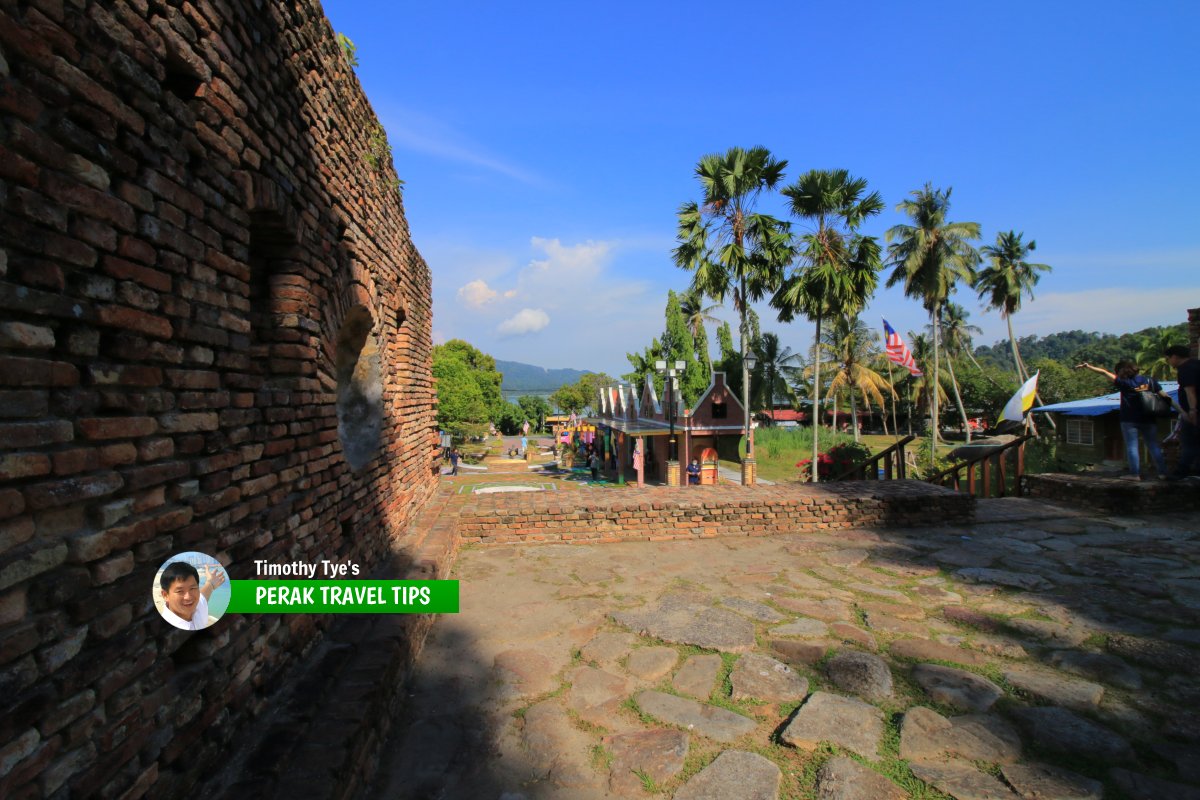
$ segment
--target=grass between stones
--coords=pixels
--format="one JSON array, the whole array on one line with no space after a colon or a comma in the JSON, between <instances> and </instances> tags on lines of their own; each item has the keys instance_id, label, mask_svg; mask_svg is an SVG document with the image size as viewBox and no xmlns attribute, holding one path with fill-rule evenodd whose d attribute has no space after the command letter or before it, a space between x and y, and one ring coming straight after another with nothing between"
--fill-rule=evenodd
<instances>
[{"instance_id":1,"label":"grass between stones","mask_svg":"<svg viewBox=\"0 0 1200 800\"><path fill-rule=\"evenodd\" d=\"M611 771L613 760L613 753L601 744L597 743L591 748L590 755L591 766L598 772L605 773Z\"/></svg>"}]
</instances>

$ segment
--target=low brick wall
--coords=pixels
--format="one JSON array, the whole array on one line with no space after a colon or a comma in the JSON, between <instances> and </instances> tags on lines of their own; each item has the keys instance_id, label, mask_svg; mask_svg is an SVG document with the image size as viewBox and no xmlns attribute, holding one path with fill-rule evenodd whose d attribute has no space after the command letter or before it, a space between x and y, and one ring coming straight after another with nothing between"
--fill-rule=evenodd
<instances>
[{"instance_id":1,"label":"low brick wall","mask_svg":"<svg viewBox=\"0 0 1200 800\"><path fill-rule=\"evenodd\" d=\"M1140 482L1131 482L1113 478L1060 474L1043 474L1024 477L1025 496L1053 501L1075 508L1127 514L1161 513L1200 510L1200 493L1195 482L1187 481L1173 483L1148 480Z\"/></svg>"},{"instance_id":2,"label":"low brick wall","mask_svg":"<svg viewBox=\"0 0 1200 800\"><path fill-rule=\"evenodd\" d=\"M461 512L457 529L462 541L489 544L521 542L601 542L703 538L722 536L756 536L846 528L901 527L967 522L972 518L974 501L969 495L917 481L885 481L791 486L727 486L680 489L661 487L565 496L525 493L482 496Z\"/></svg>"}]
</instances>

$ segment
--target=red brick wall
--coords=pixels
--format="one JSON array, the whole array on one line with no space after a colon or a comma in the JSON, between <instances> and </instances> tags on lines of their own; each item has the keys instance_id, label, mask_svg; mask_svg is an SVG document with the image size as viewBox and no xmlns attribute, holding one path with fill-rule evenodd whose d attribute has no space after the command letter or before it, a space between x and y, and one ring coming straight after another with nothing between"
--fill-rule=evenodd
<instances>
[{"instance_id":1,"label":"red brick wall","mask_svg":"<svg viewBox=\"0 0 1200 800\"><path fill-rule=\"evenodd\" d=\"M495 544L518 542L598 542L679 539L725 536L754 536L855 528L950 524L968 521L973 513L973 497L919 481L886 481L804 486L743 487L739 486L628 489L619 493L572 494L568 497L527 493L479 496L459 515L458 532L464 542Z\"/></svg>"},{"instance_id":2,"label":"red brick wall","mask_svg":"<svg viewBox=\"0 0 1200 800\"><path fill-rule=\"evenodd\" d=\"M189 635L171 628L154 612L149 589L158 566L170 553L200 549L228 563L231 578L253 578L253 560L351 559L369 567L378 561L434 488L435 402L430 374L430 273L410 240L394 173L372 136L376 119L315 1L194 0L190 3L0 0L0 747L0 797L176 795L221 760L221 754L329 622L309 617L228 617L209 630ZM337 426L338 333L350 315L380 344L382 387L380 451L357 473L346 464Z\"/></svg>"}]
</instances>

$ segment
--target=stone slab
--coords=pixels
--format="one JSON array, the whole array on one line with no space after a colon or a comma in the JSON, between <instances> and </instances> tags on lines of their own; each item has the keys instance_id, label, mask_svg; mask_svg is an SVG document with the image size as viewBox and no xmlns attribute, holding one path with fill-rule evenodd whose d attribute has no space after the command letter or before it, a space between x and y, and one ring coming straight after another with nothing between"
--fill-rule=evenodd
<instances>
[{"instance_id":1,"label":"stone slab","mask_svg":"<svg viewBox=\"0 0 1200 800\"><path fill-rule=\"evenodd\" d=\"M757 725L755 721L732 711L657 691L643 691L636 695L635 700L639 708L645 713L660 720L717 741L729 743L754 730Z\"/></svg>"},{"instance_id":2,"label":"stone slab","mask_svg":"<svg viewBox=\"0 0 1200 800\"><path fill-rule=\"evenodd\" d=\"M679 655L675 649L662 646L654 646L635 649L626 662L626 670L634 676L647 681L656 681L669 673L676 665Z\"/></svg>"},{"instance_id":3,"label":"stone slab","mask_svg":"<svg viewBox=\"0 0 1200 800\"><path fill-rule=\"evenodd\" d=\"M1062 768L1035 762L1020 764L1010 764L1002 767L1002 773L1006 781L1026 800L1102 800L1104 788L1102 783Z\"/></svg>"},{"instance_id":4,"label":"stone slab","mask_svg":"<svg viewBox=\"0 0 1200 800\"><path fill-rule=\"evenodd\" d=\"M728 652L745 652L753 649L756 640L753 623L734 612L695 602L692 598L670 595L643 608L613 612L610 616L614 621L642 635L653 636L671 643L686 644Z\"/></svg>"},{"instance_id":5,"label":"stone slab","mask_svg":"<svg viewBox=\"0 0 1200 800\"><path fill-rule=\"evenodd\" d=\"M674 776L682 769L688 750L690 736L687 732L670 729L657 729L606 736L601 742L612 754L609 782L611 790L622 795L639 794L642 788L642 782L636 772L643 772L657 783L665 782Z\"/></svg>"},{"instance_id":6,"label":"stone slab","mask_svg":"<svg viewBox=\"0 0 1200 800\"><path fill-rule=\"evenodd\" d=\"M916 666L913 671L913 677L934 701L959 709L980 712L987 711L1003 694L1002 690L992 682L983 677L967 671L939 665L923 663Z\"/></svg>"},{"instance_id":7,"label":"stone slab","mask_svg":"<svg viewBox=\"0 0 1200 800\"><path fill-rule=\"evenodd\" d=\"M915 763L911 765L911 770L916 777L958 800L1018 800L1018 796L997 779L963 762L951 762L947 763Z\"/></svg>"},{"instance_id":8,"label":"stone slab","mask_svg":"<svg viewBox=\"0 0 1200 800\"><path fill-rule=\"evenodd\" d=\"M838 654L827 663L826 670L830 678L838 688L857 695L871 702L881 702L893 696L893 679L887 663L874 654L852 651L846 651Z\"/></svg>"},{"instance_id":9,"label":"stone slab","mask_svg":"<svg viewBox=\"0 0 1200 800\"><path fill-rule=\"evenodd\" d=\"M727 750L723 752L710 764L694 776L674 794L675 800L758 800L777 800L782 776L780 770L774 763L759 755L742 751Z\"/></svg>"},{"instance_id":10,"label":"stone slab","mask_svg":"<svg viewBox=\"0 0 1200 800\"><path fill-rule=\"evenodd\" d=\"M1057 673L1029 668L1014 668L1004 671L1004 677L1009 683L1039 700L1077 710L1095 710L1099 705L1105 691L1103 686L1079 679L1063 677Z\"/></svg>"},{"instance_id":11,"label":"stone slab","mask_svg":"<svg viewBox=\"0 0 1200 800\"><path fill-rule=\"evenodd\" d=\"M770 657L758 654L746 654L739 657L730 675L733 700L752 699L779 702L787 702L803 699L808 693L808 680L798 674L790 667Z\"/></svg>"},{"instance_id":12,"label":"stone slab","mask_svg":"<svg viewBox=\"0 0 1200 800\"><path fill-rule=\"evenodd\" d=\"M825 692L815 692L793 717L780 735L781 740L800 749L815 750L822 741L828 741L848 749L872 760L878 759L878 748L883 732L883 724L881 712L873 706L862 701Z\"/></svg>"},{"instance_id":13,"label":"stone slab","mask_svg":"<svg viewBox=\"0 0 1200 800\"><path fill-rule=\"evenodd\" d=\"M848 757L841 756L829 759L817 773L817 800L907 800L909 794L882 775Z\"/></svg>"},{"instance_id":14,"label":"stone slab","mask_svg":"<svg viewBox=\"0 0 1200 800\"><path fill-rule=\"evenodd\" d=\"M722 658L717 655L693 655L686 660L673 679L672 686L678 692L702 699L707 699L711 694L722 669Z\"/></svg>"},{"instance_id":15,"label":"stone slab","mask_svg":"<svg viewBox=\"0 0 1200 800\"><path fill-rule=\"evenodd\" d=\"M1121 763L1133 761L1134 754L1129 742L1123 737L1064 708L1056 707L1032 707L1015 709L1012 713L1028 737L1045 750L1088 758L1094 760Z\"/></svg>"}]
</instances>

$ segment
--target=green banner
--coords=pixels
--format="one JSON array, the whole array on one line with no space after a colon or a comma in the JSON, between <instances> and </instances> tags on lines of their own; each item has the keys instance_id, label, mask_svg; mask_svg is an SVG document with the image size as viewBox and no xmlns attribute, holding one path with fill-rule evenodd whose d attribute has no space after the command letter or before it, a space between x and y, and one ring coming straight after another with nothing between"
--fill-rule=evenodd
<instances>
[{"instance_id":1,"label":"green banner","mask_svg":"<svg viewBox=\"0 0 1200 800\"><path fill-rule=\"evenodd\" d=\"M329 614L459 613L459 580L231 580L231 596L226 613L257 614Z\"/></svg>"}]
</instances>

